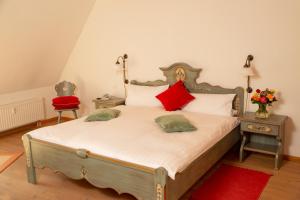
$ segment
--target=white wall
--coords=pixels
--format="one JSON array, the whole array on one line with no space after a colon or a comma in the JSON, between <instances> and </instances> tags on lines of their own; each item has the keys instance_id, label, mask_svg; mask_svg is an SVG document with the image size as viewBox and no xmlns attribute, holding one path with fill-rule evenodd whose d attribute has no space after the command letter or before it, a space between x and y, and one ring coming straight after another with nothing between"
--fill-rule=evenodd
<instances>
[{"instance_id":1,"label":"white wall","mask_svg":"<svg viewBox=\"0 0 300 200\"><path fill-rule=\"evenodd\" d=\"M52 104L52 98L56 96L56 93L53 86L49 86L47 87L37 88L35 89L27 90L11 93L4 94L0 95L0 106L3 105L12 103L16 102L20 102L26 100L34 98L42 98L44 99L45 111L45 115L46 119L49 119L53 117L58 116L57 115L54 110Z\"/></svg>"},{"instance_id":2,"label":"white wall","mask_svg":"<svg viewBox=\"0 0 300 200\"><path fill-rule=\"evenodd\" d=\"M291 155L300 156L300 114L298 104L300 97L298 88L300 75L300 39L300 0L231 0L227 1L213 0L166 0L162 1L134 0L121 1L99 0L94 6L76 46L73 51L60 78L71 80L77 83L79 95L84 103L83 107L85 114L93 109L92 99L107 92L118 95L123 95L122 80L122 75L114 65L116 58L126 52L129 56L129 73L130 79L148 80L163 78L162 74L158 68L167 66L178 61L186 62L195 67L203 68L199 81L205 81L227 87L246 86L246 80L241 74L242 67L248 54L253 54L255 58L253 63L256 67L259 76L253 81L253 88L274 88L280 91L280 100L273 110L277 113L288 115L290 118L288 122L285 153ZM251 106L250 110L255 110L256 106Z\"/></svg>"},{"instance_id":3,"label":"white wall","mask_svg":"<svg viewBox=\"0 0 300 200\"><path fill-rule=\"evenodd\" d=\"M0 94L10 93L18 91L26 90L53 85L58 80L62 70L65 65L69 55L75 44L95 0L0 0L0 90Z\"/></svg>"}]
</instances>

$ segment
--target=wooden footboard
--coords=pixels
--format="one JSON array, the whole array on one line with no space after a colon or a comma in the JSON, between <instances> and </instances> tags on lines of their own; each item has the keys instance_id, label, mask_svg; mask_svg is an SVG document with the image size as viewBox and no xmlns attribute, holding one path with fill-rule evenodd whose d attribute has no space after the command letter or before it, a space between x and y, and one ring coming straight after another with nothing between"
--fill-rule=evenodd
<instances>
[{"instance_id":1,"label":"wooden footboard","mask_svg":"<svg viewBox=\"0 0 300 200\"><path fill-rule=\"evenodd\" d=\"M138 199L149 200L174 200L178 199L202 176L239 140L239 127L237 127L215 145L200 156L182 172L177 174L175 181L169 178L166 170L162 167L155 169L131 163L94 154L82 149L75 149L35 139L31 138L31 136L26 134L22 137L25 149L27 160L27 171L28 183L36 184L36 177L35 168L42 168L46 167L64 174L68 177L76 180L85 179L94 186L101 188L111 188L120 193L129 193Z\"/></svg>"},{"instance_id":2,"label":"wooden footboard","mask_svg":"<svg viewBox=\"0 0 300 200\"><path fill-rule=\"evenodd\" d=\"M122 161L101 156L90 153L83 149L74 149L34 139L29 136L31 135L24 135L22 139L24 144L27 160L27 168L28 182L35 184L36 180L35 168L42 168L47 167L57 172L61 172L68 177L76 180L85 179L94 186L101 188L111 188L117 191L119 194L124 193L128 193L134 196L138 199L151 200L165 200L165 195L166 181L168 177L167 172L164 168L153 169L151 168Z\"/></svg>"}]
</instances>

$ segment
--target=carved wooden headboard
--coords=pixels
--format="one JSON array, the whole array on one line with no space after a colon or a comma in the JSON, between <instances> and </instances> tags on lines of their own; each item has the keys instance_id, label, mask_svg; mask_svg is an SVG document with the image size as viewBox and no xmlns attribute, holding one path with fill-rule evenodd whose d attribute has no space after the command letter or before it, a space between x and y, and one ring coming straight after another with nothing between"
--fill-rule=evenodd
<instances>
[{"instance_id":1,"label":"carved wooden headboard","mask_svg":"<svg viewBox=\"0 0 300 200\"><path fill-rule=\"evenodd\" d=\"M199 83L196 81L202 69L193 68L189 65L185 63L175 63L170 66L166 68L160 68L163 72L167 80L159 80L143 82L140 82L136 80L131 80L131 84L137 85L148 86L155 86L168 85L166 84L172 85L178 81L178 80L182 80L189 91L193 93L198 93L219 94L236 94L233 103L233 109L237 110L240 117L244 111L244 89L241 87L237 87L233 89L225 88L218 86L214 86L209 84L205 82Z\"/></svg>"}]
</instances>

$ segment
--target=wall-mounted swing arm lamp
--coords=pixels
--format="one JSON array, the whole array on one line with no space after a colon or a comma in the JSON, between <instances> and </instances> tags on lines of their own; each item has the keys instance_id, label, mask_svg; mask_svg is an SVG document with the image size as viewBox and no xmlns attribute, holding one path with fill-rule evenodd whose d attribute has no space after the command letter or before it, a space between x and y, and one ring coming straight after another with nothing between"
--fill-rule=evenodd
<instances>
[{"instance_id":1,"label":"wall-mounted swing arm lamp","mask_svg":"<svg viewBox=\"0 0 300 200\"><path fill-rule=\"evenodd\" d=\"M253 90L250 86L250 77L253 76L254 76L254 72L252 67L251 66L251 61L255 58L251 55L248 55L244 66L243 65L244 71L244 73L247 78L247 87L246 89L247 93L251 93Z\"/></svg>"},{"instance_id":2,"label":"wall-mounted swing arm lamp","mask_svg":"<svg viewBox=\"0 0 300 200\"><path fill-rule=\"evenodd\" d=\"M128 59L128 55L126 54L122 55L124 56L119 56L117 59L116 64L119 65L120 63L120 59L122 62L123 78L124 83L127 84L128 84L129 81L128 80L126 76L126 60Z\"/></svg>"},{"instance_id":3,"label":"wall-mounted swing arm lamp","mask_svg":"<svg viewBox=\"0 0 300 200\"><path fill-rule=\"evenodd\" d=\"M129 82L126 75L126 62L128 58L128 55L126 54L122 55L124 56L119 56L117 59L116 63L114 64L119 65L121 64L120 61L122 62L123 79L125 94L125 99L127 96L126 84L130 83Z\"/></svg>"}]
</instances>

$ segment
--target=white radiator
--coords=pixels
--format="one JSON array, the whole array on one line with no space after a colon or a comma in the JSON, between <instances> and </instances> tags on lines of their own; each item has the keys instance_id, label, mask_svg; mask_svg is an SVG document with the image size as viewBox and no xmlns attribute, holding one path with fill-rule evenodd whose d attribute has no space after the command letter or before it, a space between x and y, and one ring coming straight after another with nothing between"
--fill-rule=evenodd
<instances>
[{"instance_id":1,"label":"white radiator","mask_svg":"<svg viewBox=\"0 0 300 200\"><path fill-rule=\"evenodd\" d=\"M36 122L45 118L44 103L42 98L36 98L32 99L29 99L24 101L11 103L12 104L0 105L0 132L14 128L31 123Z\"/></svg>"}]
</instances>

